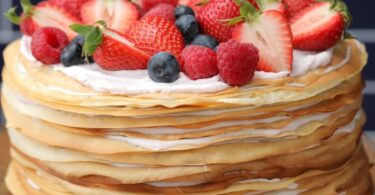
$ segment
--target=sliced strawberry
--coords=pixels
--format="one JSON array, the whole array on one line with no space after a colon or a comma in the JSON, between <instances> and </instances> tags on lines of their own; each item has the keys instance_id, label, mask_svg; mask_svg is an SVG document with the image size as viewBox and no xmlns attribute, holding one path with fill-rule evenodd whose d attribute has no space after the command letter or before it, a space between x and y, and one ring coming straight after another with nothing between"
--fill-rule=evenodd
<instances>
[{"instance_id":1,"label":"sliced strawberry","mask_svg":"<svg viewBox=\"0 0 375 195\"><path fill-rule=\"evenodd\" d=\"M180 60L182 51L184 48L184 41L183 37L181 33L174 24L174 23L162 17L156 16L147 16L133 24L129 30L125 35L129 41L135 44L137 48L152 56L156 53L161 51L168 52L174 55L176 58Z\"/></svg>"},{"instance_id":2,"label":"sliced strawberry","mask_svg":"<svg viewBox=\"0 0 375 195\"><path fill-rule=\"evenodd\" d=\"M288 16L291 17L295 15L297 13L305 8L306 8L315 2L317 0L283 0L285 5L286 5L287 13L288 11Z\"/></svg>"},{"instance_id":3,"label":"sliced strawberry","mask_svg":"<svg viewBox=\"0 0 375 195\"><path fill-rule=\"evenodd\" d=\"M245 22L241 24L236 27L233 33L233 38L238 41L244 43L252 43L259 49L260 59L258 64L257 69L262 71L271 72L290 71L292 67L293 52L292 41L292 36L289 24L287 18L283 14L278 11L270 10L266 11L249 22Z\"/></svg>"},{"instance_id":4,"label":"sliced strawberry","mask_svg":"<svg viewBox=\"0 0 375 195\"><path fill-rule=\"evenodd\" d=\"M76 23L80 23L80 21L77 17L61 8L55 5L48 2L42 2L36 6L34 11L31 17L34 22L38 27L38 28L42 27L49 26L61 29L62 30L67 33L68 37L71 39L75 37L76 33L72 31L69 27L72 24Z\"/></svg>"},{"instance_id":5,"label":"sliced strawberry","mask_svg":"<svg viewBox=\"0 0 375 195\"><path fill-rule=\"evenodd\" d=\"M151 56L136 48L134 44L130 42L124 37L118 33L112 30L106 30L103 37L103 41L96 49L93 56L96 63L104 69L109 70L127 70L142 69L146 69L148 61Z\"/></svg>"},{"instance_id":6,"label":"sliced strawberry","mask_svg":"<svg viewBox=\"0 0 375 195\"><path fill-rule=\"evenodd\" d=\"M121 33L125 33L128 28L139 18L139 13L136 6L132 3L126 0L90 0L82 6L81 10L81 14L82 20L85 24L89 24L91 25L100 20L104 20L107 24L108 28L115 30Z\"/></svg>"},{"instance_id":7,"label":"sliced strawberry","mask_svg":"<svg viewBox=\"0 0 375 195\"><path fill-rule=\"evenodd\" d=\"M80 11L83 4L89 0L50 0L48 1L60 7L61 7L67 11L69 11L73 13L77 18L81 18L81 16Z\"/></svg>"},{"instance_id":8,"label":"sliced strawberry","mask_svg":"<svg viewBox=\"0 0 375 195\"><path fill-rule=\"evenodd\" d=\"M239 7L233 0L211 0L207 5L203 7L199 14L198 13L197 19L204 33L210 35L220 42L224 42L230 39L232 32L234 28L234 25L230 25L224 21L240 16Z\"/></svg>"},{"instance_id":9,"label":"sliced strawberry","mask_svg":"<svg viewBox=\"0 0 375 195\"><path fill-rule=\"evenodd\" d=\"M158 5L159 4L163 3L165 4L169 4L175 7L176 7L179 2L179 0L135 0L134 3L140 6L142 9L144 13L149 11L152 8Z\"/></svg>"},{"instance_id":10,"label":"sliced strawberry","mask_svg":"<svg viewBox=\"0 0 375 195\"><path fill-rule=\"evenodd\" d=\"M34 7L29 0L21 1L23 12L20 16L16 15L15 8L8 9L10 10L4 14L11 21L16 24L19 24L22 31L23 32L28 35L32 35L34 32L40 28L48 26L57 28L64 31L68 36L71 40L77 34L68 27L72 24L76 23L80 23L80 20L74 15L72 13L49 2L41 2Z\"/></svg>"},{"instance_id":11,"label":"sliced strawberry","mask_svg":"<svg viewBox=\"0 0 375 195\"><path fill-rule=\"evenodd\" d=\"M270 0L264 0L263 3L264 3L263 7L264 5L264 10L276 10L284 14L286 14L286 10L285 6L281 1L281 0L280 1Z\"/></svg>"}]
</instances>

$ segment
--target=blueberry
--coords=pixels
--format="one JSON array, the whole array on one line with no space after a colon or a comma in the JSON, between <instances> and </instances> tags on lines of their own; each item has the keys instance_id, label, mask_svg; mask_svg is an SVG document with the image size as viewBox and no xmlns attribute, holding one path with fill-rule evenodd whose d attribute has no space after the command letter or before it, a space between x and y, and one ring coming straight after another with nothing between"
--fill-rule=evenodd
<instances>
[{"instance_id":1,"label":"blueberry","mask_svg":"<svg viewBox=\"0 0 375 195\"><path fill-rule=\"evenodd\" d=\"M198 34L200 35L197 35L191 43L193 45L199 45L207 47L213 49L218 45L217 41L212 37L208 35Z\"/></svg>"},{"instance_id":2,"label":"blueberry","mask_svg":"<svg viewBox=\"0 0 375 195\"><path fill-rule=\"evenodd\" d=\"M82 36L77 36L66 46L60 56L61 63L65 66L67 67L76 65L83 64L87 63L85 59L86 58L82 56L82 48L85 41L85 38ZM93 63L93 59L92 57L88 57L89 62L92 63Z\"/></svg>"},{"instance_id":3,"label":"blueberry","mask_svg":"<svg viewBox=\"0 0 375 195\"><path fill-rule=\"evenodd\" d=\"M192 8L191 8L187 6L177 6L179 7L175 8L174 13L175 17L178 18L183 15L190 15L195 16L195 14Z\"/></svg>"},{"instance_id":4,"label":"blueberry","mask_svg":"<svg viewBox=\"0 0 375 195\"><path fill-rule=\"evenodd\" d=\"M187 42L191 42L195 36L199 34L199 25L195 17L191 15L182 15L184 16L180 16L176 21L175 24L177 27L181 32Z\"/></svg>"},{"instance_id":5,"label":"blueberry","mask_svg":"<svg viewBox=\"0 0 375 195\"><path fill-rule=\"evenodd\" d=\"M156 54L149 60L147 70L148 68L148 73L151 79L156 82L163 83L171 83L178 79L180 71L180 65L176 58L172 55L170 53L164 52L160 52Z\"/></svg>"}]
</instances>

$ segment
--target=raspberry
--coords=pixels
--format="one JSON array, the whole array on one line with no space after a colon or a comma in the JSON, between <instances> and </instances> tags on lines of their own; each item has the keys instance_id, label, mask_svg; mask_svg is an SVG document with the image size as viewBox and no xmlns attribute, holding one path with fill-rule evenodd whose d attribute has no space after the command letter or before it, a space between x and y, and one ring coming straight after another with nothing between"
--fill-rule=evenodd
<instances>
[{"instance_id":1,"label":"raspberry","mask_svg":"<svg viewBox=\"0 0 375 195\"><path fill-rule=\"evenodd\" d=\"M38 60L45 64L55 64L60 62L60 55L64 48L64 47L68 45L69 41L67 36L65 32L57 28L51 27L46 27L38 29L34 34L33 33L31 44L31 48L33 56Z\"/></svg>"},{"instance_id":2,"label":"raspberry","mask_svg":"<svg viewBox=\"0 0 375 195\"><path fill-rule=\"evenodd\" d=\"M170 21L175 22L174 9L175 9L174 6L173 6L169 4L164 4L164 3L156 6L149 10L144 16L144 17L149 16L159 16L164 18Z\"/></svg>"},{"instance_id":3,"label":"raspberry","mask_svg":"<svg viewBox=\"0 0 375 195\"><path fill-rule=\"evenodd\" d=\"M259 59L259 55L258 50L254 45L247 43L240 43L234 40L229 40L228 42L222 43L218 46L217 52L217 56L219 73L222 79L228 84L232 86L241 86L246 84L251 81L254 75Z\"/></svg>"},{"instance_id":4,"label":"raspberry","mask_svg":"<svg viewBox=\"0 0 375 195\"><path fill-rule=\"evenodd\" d=\"M188 47L187 47L183 50L182 55L184 62L184 66L183 68L188 77L194 80L212 77L218 73L216 54L212 49L205 47L196 45L192 45Z\"/></svg>"}]
</instances>

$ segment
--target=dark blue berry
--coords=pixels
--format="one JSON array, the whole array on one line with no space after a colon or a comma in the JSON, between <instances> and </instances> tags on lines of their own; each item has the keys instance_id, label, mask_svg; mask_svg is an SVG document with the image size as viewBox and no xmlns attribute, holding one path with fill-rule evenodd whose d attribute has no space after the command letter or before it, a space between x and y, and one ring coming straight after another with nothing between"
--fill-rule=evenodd
<instances>
[{"instance_id":1,"label":"dark blue berry","mask_svg":"<svg viewBox=\"0 0 375 195\"><path fill-rule=\"evenodd\" d=\"M180 65L176 58L172 55L170 53L164 52L160 52L156 54L149 60L147 68L149 76L153 81L161 83L171 83L178 79L180 72Z\"/></svg>"},{"instance_id":2,"label":"dark blue berry","mask_svg":"<svg viewBox=\"0 0 375 195\"><path fill-rule=\"evenodd\" d=\"M195 16L195 14L192 8L188 7L189 6L185 6L181 5L183 6L177 6L179 7L175 8L174 13L175 17L178 18L183 15L191 15Z\"/></svg>"},{"instance_id":3,"label":"dark blue berry","mask_svg":"<svg viewBox=\"0 0 375 195\"><path fill-rule=\"evenodd\" d=\"M180 30L184 38L187 42L191 42L194 38L195 36L199 34L199 25L195 17L191 15L182 15L184 16L180 16L176 21L175 24L179 30Z\"/></svg>"},{"instance_id":4,"label":"dark blue berry","mask_svg":"<svg viewBox=\"0 0 375 195\"><path fill-rule=\"evenodd\" d=\"M83 64L87 63L87 61L83 55L82 54L82 48L85 41L85 38L82 36L77 36L66 46L60 56L60 59L62 64L67 67L76 65ZM88 57L89 64L94 62L92 57Z\"/></svg>"},{"instance_id":5,"label":"dark blue berry","mask_svg":"<svg viewBox=\"0 0 375 195\"><path fill-rule=\"evenodd\" d=\"M191 43L193 45L199 45L207 47L213 49L218 46L218 42L212 37L208 35L198 34L200 35L197 35Z\"/></svg>"}]
</instances>

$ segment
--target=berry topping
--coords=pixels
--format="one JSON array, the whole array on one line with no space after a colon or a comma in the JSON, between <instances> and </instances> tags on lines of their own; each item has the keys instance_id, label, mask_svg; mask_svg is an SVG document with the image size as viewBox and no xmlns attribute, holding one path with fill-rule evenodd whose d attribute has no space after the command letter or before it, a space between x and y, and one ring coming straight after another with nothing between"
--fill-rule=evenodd
<instances>
[{"instance_id":1,"label":"berry topping","mask_svg":"<svg viewBox=\"0 0 375 195\"><path fill-rule=\"evenodd\" d=\"M231 35L235 25L230 25L224 21L226 20L236 18L240 15L239 6L232 0L212 0L201 9L197 15L198 21L204 33L210 35L220 42L224 42L231 38Z\"/></svg>"},{"instance_id":2,"label":"berry topping","mask_svg":"<svg viewBox=\"0 0 375 195\"><path fill-rule=\"evenodd\" d=\"M213 49L218 46L218 44L216 40L212 37L208 35L206 35L200 34L196 36L192 42L191 45L199 45L207 47Z\"/></svg>"},{"instance_id":3,"label":"berry topping","mask_svg":"<svg viewBox=\"0 0 375 195\"><path fill-rule=\"evenodd\" d=\"M31 49L33 56L44 64L48 65L52 64L56 64L60 62L60 55L64 48L69 42L68 38L65 32L59 29L52 27L45 27L39 29L33 34L31 44Z\"/></svg>"},{"instance_id":4,"label":"berry topping","mask_svg":"<svg viewBox=\"0 0 375 195\"><path fill-rule=\"evenodd\" d=\"M245 21L237 26L233 32L233 39L234 39L242 43L253 43L259 50L260 60L257 69L268 72L290 71L292 67L293 54L292 39L292 33L287 19L284 14L274 10L270 10L263 12L257 10L253 6L244 4L243 6L247 6L249 11L249 13L242 13Z\"/></svg>"},{"instance_id":5,"label":"berry topping","mask_svg":"<svg viewBox=\"0 0 375 195\"><path fill-rule=\"evenodd\" d=\"M188 1L187 5L193 9L196 15L198 15L204 7L208 4L209 0L188 0Z\"/></svg>"},{"instance_id":6,"label":"berry topping","mask_svg":"<svg viewBox=\"0 0 375 195\"><path fill-rule=\"evenodd\" d=\"M191 15L195 16L193 9L187 6L177 6L179 7L175 8L174 13L175 17L178 18L181 16L186 15Z\"/></svg>"},{"instance_id":7,"label":"berry topping","mask_svg":"<svg viewBox=\"0 0 375 195\"><path fill-rule=\"evenodd\" d=\"M185 41L190 42L194 39L195 36L199 34L199 27L198 23L196 19L193 15L183 15L176 20L175 24L177 27L181 32L185 40Z\"/></svg>"},{"instance_id":8,"label":"berry topping","mask_svg":"<svg viewBox=\"0 0 375 195\"><path fill-rule=\"evenodd\" d=\"M162 51L170 53L180 60L181 58L181 53L184 47L184 41L181 33L174 24L174 23L161 17L153 16L155 17L145 17L133 24L129 30L126 34L126 38L131 42L134 43L136 47L151 56L157 53Z\"/></svg>"},{"instance_id":9,"label":"berry topping","mask_svg":"<svg viewBox=\"0 0 375 195\"><path fill-rule=\"evenodd\" d=\"M82 20L85 24L91 25L96 23L97 21L102 20L106 22L108 28L115 30L120 33L124 34L134 22L138 19L139 15L138 11L135 5L129 1L125 0L90 0L82 6L81 10L81 14Z\"/></svg>"},{"instance_id":10,"label":"berry topping","mask_svg":"<svg viewBox=\"0 0 375 195\"><path fill-rule=\"evenodd\" d=\"M85 40L86 39L82 36L80 35L75 38L66 46L61 54L60 58L63 65L67 67L82 64L89 63L93 63L93 59L91 56L86 59L84 55L82 53L82 48L84 44Z\"/></svg>"},{"instance_id":11,"label":"berry topping","mask_svg":"<svg viewBox=\"0 0 375 195\"><path fill-rule=\"evenodd\" d=\"M229 40L228 42L222 43L218 46L217 53L217 58L219 73L222 79L228 84L232 86L240 86L245 85L250 82L254 75L259 59L258 49L253 45L249 43L239 43L234 40Z\"/></svg>"},{"instance_id":12,"label":"berry topping","mask_svg":"<svg viewBox=\"0 0 375 195\"><path fill-rule=\"evenodd\" d=\"M153 16L159 16L164 18L173 22L175 21L174 11L175 7L169 4L159 4L148 11L144 16L144 17Z\"/></svg>"},{"instance_id":13,"label":"berry topping","mask_svg":"<svg viewBox=\"0 0 375 195\"><path fill-rule=\"evenodd\" d=\"M218 72L216 54L212 49L206 47L194 45L190 46L189 46L183 50L182 56L184 61L184 71L187 75L190 78L194 80L198 79L209 78L216 75Z\"/></svg>"},{"instance_id":14,"label":"berry topping","mask_svg":"<svg viewBox=\"0 0 375 195\"><path fill-rule=\"evenodd\" d=\"M51 3L63 8L64 9L71 12L78 18L81 18L81 14L80 11L83 4L89 0L49 0Z\"/></svg>"},{"instance_id":15,"label":"berry topping","mask_svg":"<svg viewBox=\"0 0 375 195\"><path fill-rule=\"evenodd\" d=\"M75 24L71 26L74 31L85 37L85 42L83 46L83 56L93 56L95 62L99 65L104 69L109 70L127 70L142 69L146 69L148 60L150 56L139 49L122 35L113 30L105 28L105 22L101 21L97 21L97 26L81 25Z\"/></svg>"},{"instance_id":16,"label":"berry topping","mask_svg":"<svg viewBox=\"0 0 375 195\"><path fill-rule=\"evenodd\" d=\"M158 5L159 4L163 4L161 3L168 4L169 4L175 7L176 5L177 7L178 1L179 0L140 0L138 4L142 7L144 12L146 12L148 11L152 8Z\"/></svg>"},{"instance_id":17,"label":"berry topping","mask_svg":"<svg viewBox=\"0 0 375 195\"><path fill-rule=\"evenodd\" d=\"M178 79L180 71L180 65L176 58L171 54L166 52L160 52L156 54L149 60L147 67L148 73L151 79L156 82L165 83L169 83L173 82Z\"/></svg>"},{"instance_id":18,"label":"berry topping","mask_svg":"<svg viewBox=\"0 0 375 195\"><path fill-rule=\"evenodd\" d=\"M345 26L349 24L351 19L346 6L342 1L335 0L335 4L328 2L324 2L316 3L305 9L299 12L290 19L291 27L293 35L293 44L295 48L303 50L318 51L324 50L332 47L337 44L337 42L341 40L343 33L344 35Z\"/></svg>"},{"instance_id":19,"label":"berry topping","mask_svg":"<svg viewBox=\"0 0 375 195\"><path fill-rule=\"evenodd\" d=\"M315 2L315 0L283 0L283 1L286 6L287 12L288 12L288 16L291 17L298 13L300 11L307 7Z\"/></svg>"},{"instance_id":20,"label":"berry topping","mask_svg":"<svg viewBox=\"0 0 375 195\"><path fill-rule=\"evenodd\" d=\"M30 3L30 0L22 0L21 3L23 10L21 17L17 16L15 12L15 8L11 8L9 11L5 13L6 17L11 21L16 24L21 24L21 29L24 33L28 35L32 35L37 29L48 26L58 28L64 31L71 39L75 37L76 33L71 30L68 26L74 23L80 23L80 19L70 12L56 5L49 2L42 2L34 6Z\"/></svg>"}]
</instances>

